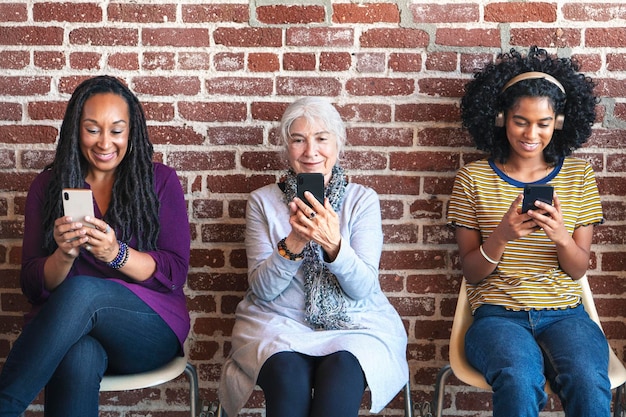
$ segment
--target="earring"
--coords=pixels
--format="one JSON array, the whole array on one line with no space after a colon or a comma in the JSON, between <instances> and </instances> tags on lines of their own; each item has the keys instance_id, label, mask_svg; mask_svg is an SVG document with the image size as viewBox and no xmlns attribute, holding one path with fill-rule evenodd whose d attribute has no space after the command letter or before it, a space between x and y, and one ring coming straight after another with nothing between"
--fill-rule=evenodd
<instances>
[{"instance_id":1,"label":"earring","mask_svg":"<svg viewBox=\"0 0 626 417\"><path fill-rule=\"evenodd\" d=\"M555 123L555 130L561 130L563 129L564 121L564 115L562 114L560 114L556 116Z\"/></svg>"}]
</instances>

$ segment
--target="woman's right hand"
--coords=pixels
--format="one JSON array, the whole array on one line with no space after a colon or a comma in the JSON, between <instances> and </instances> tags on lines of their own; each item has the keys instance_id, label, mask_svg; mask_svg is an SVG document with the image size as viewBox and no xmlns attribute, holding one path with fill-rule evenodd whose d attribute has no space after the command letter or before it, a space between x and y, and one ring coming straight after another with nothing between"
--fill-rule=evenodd
<instances>
[{"instance_id":1,"label":"woman's right hand","mask_svg":"<svg viewBox=\"0 0 626 417\"><path fill-rule=\"evenodd\" d=\"M502 218L500 223L495 230L493 234L500 237L500 239L505 243L528 235L534 232L538 227L537 223L526 213L521 213L521 209L519 207L523 200L523 194L519 194L515 200L513 201L508 210Z\"/></svg>"},{"instance_id":2,"label":"woman's right hand","mask_svg":"<svg viewBox=\"0 0 626 417\"><path fill-rule=\"evenodd\" d=\"M54 227L53 236L60 251L67 257L74 259L80 254L80 246L87 242L88 238L86 234L86 227L89 227L80 222L74 222L70 216L64 216L55 220Z\"/></svg>"}]
</instances>

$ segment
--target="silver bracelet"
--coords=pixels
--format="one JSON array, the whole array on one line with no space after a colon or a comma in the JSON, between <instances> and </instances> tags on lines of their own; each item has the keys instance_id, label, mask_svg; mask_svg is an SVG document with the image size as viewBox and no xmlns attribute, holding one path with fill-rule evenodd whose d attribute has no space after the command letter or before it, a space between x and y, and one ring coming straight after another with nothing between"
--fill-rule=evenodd
<instances>
[{"instance_id":1,"label":"silver bracelet","mask_svg":"<svg viewBox=\"0 0 626 417\"><path fill-rule=\"evenodd\" d=\"M496 261L489 257L485 252L482 245L480 245L479 248L479 250L481 254L484 258L486 260L490 263L495 265L499 264L499 261Z\"/></svg>"}]
</instances>

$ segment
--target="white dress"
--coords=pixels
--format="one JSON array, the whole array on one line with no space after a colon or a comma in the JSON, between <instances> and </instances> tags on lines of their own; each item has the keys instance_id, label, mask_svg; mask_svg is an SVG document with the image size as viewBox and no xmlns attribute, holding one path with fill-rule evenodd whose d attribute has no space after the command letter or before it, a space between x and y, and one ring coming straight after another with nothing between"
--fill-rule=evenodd
<instances>
[{"instance_id":1,"label":"white dress","mask_svg":"<svg viewBox=\"0 0 626 417\"><path fill-rule=\"evenodd\" d=\"M339 217L342 240L340 251L334 262L326 264L339 281L348 298L347 315L361 328L348 330L314 330L306 323L304 314L305 294L302 262L288 260L279 255L276 248L278 241L290 233L289 209L284 200L284 194L276 184L271 184L253 192L248 202L246 217L246 246L249 271L248 275L250 288L236 309L236 320L232 336L232 350L223 367L219 389L219 399L227 415L234 417L246 403L256 384L258 374L266 359L278 352L293 351L312 356L324 356L341 350L350 352L357 358L365 374L371 394L371 412L378 413L401 390L408 380L408 367L406 359L407 335L400 317L381 290L378 278L378 268L382 245L382 227L378 197L373 190L357 184L348 184Z\"/></svg>"}]
</instances>

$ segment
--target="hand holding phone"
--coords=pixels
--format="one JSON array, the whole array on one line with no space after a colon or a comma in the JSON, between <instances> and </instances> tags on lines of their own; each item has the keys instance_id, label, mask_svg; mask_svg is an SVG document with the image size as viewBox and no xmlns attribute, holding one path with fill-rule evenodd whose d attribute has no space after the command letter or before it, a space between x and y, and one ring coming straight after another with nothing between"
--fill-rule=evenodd
<instances>
[{"instance_id":1,"label":"hand holding phone","mask_svg":"<svg viewBox=\"0 0 626 417\"><path fill-rule=\"evenodd\" d=\"M93 224L85 222L84 218L88 216L95 218L93 206L93 202L92 191L88 189L62 189L62 198L64 213L64 215L72 217L73 221L80 221L86 226L95 227Z\"/></svg>"},{"instance_id":2,"label":"hand holding phone","mask_svg":"<svg viewBox=\"0 0 626 417\"><path fill-rule=\"evenodd\" d=\"M535 210L539 209L535 206L535 201L541 201L546 203L552 205L553 199L553 195L554 187L549 185L534 185L530 184L525 186L524 191L524 197L522 205L522 213L525 213L529 210Z\"/></svg>"},{"instance_id":3,"label":"hand holding phone","mask_svg":"<svg viewBox=\"0 0 626 417\"><path fill-rule=\"evenodd\" d=\"M310 207L313 207L304 196L304 192L307 191L311 192L320 203L324 205L324 176L320 173L301 173L297 175L297 196Z\"/></svg>"}]
</instances>

